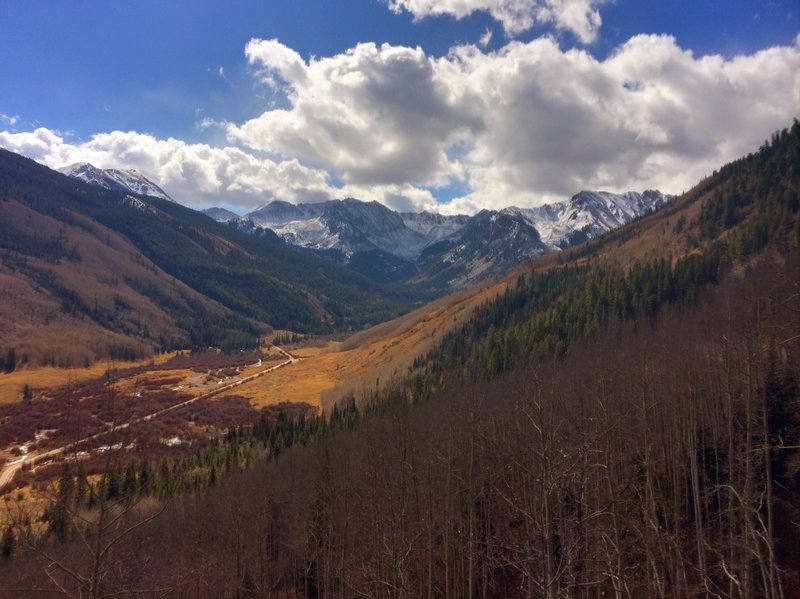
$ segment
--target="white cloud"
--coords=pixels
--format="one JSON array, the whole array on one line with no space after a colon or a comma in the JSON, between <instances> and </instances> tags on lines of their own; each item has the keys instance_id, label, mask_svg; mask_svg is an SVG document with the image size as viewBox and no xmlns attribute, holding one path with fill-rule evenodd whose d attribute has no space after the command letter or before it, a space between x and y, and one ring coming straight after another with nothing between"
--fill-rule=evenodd
<instances>
[{"instance_id":1,"label":"white cloud","mask_svg":"<svg viewBox=\"0 0 800 599\"><path fill-rule=\"evenodd\" d=\"M230 125L228 133L231 140L258 150L292 156L333 171L347 183L362 185L401 184L446 184L448 177L460 175L460 166L448 159L446 150L461 139L471 137L481 125L478 98L473 102L463 96L467 89L456 80L446 78L448 69L429 59L421 49L366 43L333 57L304 61L295 53L274 40L253 40L246 46L249 61L264 68L264 80L273 85L275 73L286 83L291 109L270 110L240 126ZM471 103L477 108L474 112L468 108Z\"/></svg>"},{"instance_id":2,"label":"white cloud","mask_svg":"<svg viewBox=\"0 0 800 599\"><path fill-rule=\"evenodd\" d=\"M204 117L195 123L196 128L201 131L205 131L211 129L224 129L227 127L228 123L221 121L216 120L210 117Z\"/></svg>"},{"instance_id":3,"label":"white cloud","mask_svg":"<svg viewBox=\"0 0 800 599\"><path fill-rule=\"evenodd\" d=\"M16 125L19 121L19 117L16 115L11 116L6 114L0 113L0 124L4 124L12 126Z\"/></svg>"},{"instance_id":4,"label":"white cloud","mask_svg":"<svg viewBox=\"0 0 800 599\"><path fill-rule=\"evenodd\" d=\"M474 54L467 60L469 77L481 85L488 103L503 109L489 110L484 134L477 141L468 162L474 197L495 203L500 197L525 199L525 192L538 192L546 196L567 195L582 188L639 189L652 186L669 192L685 189L722 164L752 150L773 130L789 125L800 103L800 53L797 47L771 49L727 61L717 56L698 58L678 47L673 38L664 36L635 36L606 61L597 61L584 51L561 52L552 41L541 40L527 44L513 44L494 56Z\"/></svg>"},{"instance_id":5,"label":"white cloud","mask_svg":"<svg viewBox=\"0 0 800 599\"><path fill-rule=\"evenodd\" d=\"M514 36L530 29L537 24L552 24L560 29L571 31L582 43L589 43L595 40L601 24L601 19L598 8L606 0L388 0L389 8L397 13L404 11L411 13L416 20L432 16L449 15L459 19L480 11L488 12L495 20L501 23L507 35Z\"/></svg>"},{"instance_id":6,"label":"white cloud","mask_svg":"<svg viewBox=\"0 0 800 599\"><path fill-rule=\"evenodd\" d=\"M118 131L96 135L86 142L69 143L57 132L46 129L18 133L0 132L0 144L55 167L84 160L102 167L138 168L187 205L223 204L249 209L275 198L295 202L347 197L379 201L402 210L438 207L429 189L454 184L469 191L439 209L448 212L531 205L563 199L583 189L620 191L656 188L680 193L723 164L756 149L774 130L790 125L800 106L800 36L793 45L727 59L717 56L695 56L667 36L643 35L632 38L603 61L582 50L563 51L552 38L512 43L491 53L474 46L456 47L446 57L432 58L420 49L363 43L341 54L308 60L274 40L252 40L247 46L248 61L261 70L261 78L286 96L283 106L240 124L201 121L199 127L225 127L229 146L217 147Z\"/></svg>"},{"instance_id":7,"label":"white cloud","mask_svg":"<svg viewBox=\"0 0 800 599\"><path fill-rule=\"evenodd\" d=\"M512 42L499 51L486 53L475 46L455 47L447 57L434 59L418 49L364 43L340 55L306 61L274 40L248 43L248 56L254 64L280 73L290 106L267 112L241 125L228 125L229 139L260 151L272 152L323 168L352 185L445 185L457 180L471 187L463 206L499 207L511 204L529 205L562 198L585 188L621 190L657 187L671 192L685 189L718 166L756 148L766 135L790 123L800 102L800 57L798 46L768 49L756 54L726 60L718 56L697 57L679 47L671 36L635 36L603 62L582 50L562 51L554 40L544 37L528 43Z\"/></svg>"},{"instance_id":8,"label":"white cloud","mask_svg":"<svg viewBox=\"0 0 800 599\"><path fill-rule=\"evenodd\" d=\"M205 144L190 144L174 139L161 140L146 134L117 131L95 135L87 142L69 143L56 131L40 128L31 132L0 132L0 147L22 154L52 168L57 168L78 162L88 162L100 168L135 168L164 188L172 197L184 204L197 207L224 204L247 211L274 199L280 199L292 202L313 202L346 197L381 201L387 205L405 209L433 209L437 203L431 193L408 185L368 186L332 186L327 172L305 166L295 159L276 161L260 158L235 147L216 148Z\"/></svg>"},{"instance_id":9,"label":"white cloud","mask_svg":"<svg viewBox=\"0 0 800 599\"><path fill-rule=\"evenodd\" d=\"M279 84L270 78L273 73L278 74L284 81L292 82L296 85L304 83L305 77L305 64L301 56L295 51L275 40L265 40L251 39L245 49L245 54L250 64L259 64L264 66L266 79L274 85Z\"/></svg>"}]
</instances>

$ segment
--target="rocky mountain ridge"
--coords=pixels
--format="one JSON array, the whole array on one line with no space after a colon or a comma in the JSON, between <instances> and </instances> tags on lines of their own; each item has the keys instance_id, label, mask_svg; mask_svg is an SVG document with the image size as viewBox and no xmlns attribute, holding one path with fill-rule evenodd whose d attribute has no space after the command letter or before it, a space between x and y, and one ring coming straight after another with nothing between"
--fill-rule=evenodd
<instances>
[{"instance_id":1,"label":"rocky mountain ridge","mask_svg":"<svg viewBox=\"0 0 800 599\"><path fill-rule=\"evenodd\" d=\"M125 192L154 197L175 202L164 190L141 173L134 169L127 170L115 169L100 169L88 163L76 163L56 170L60 173L109 190Z\"/></svg>"},{"instance_id":2,"label":"rocky mountain ridge","mask_svg":"<svg viewBox=\"0 0 800 599\"><path fill-rule=\"evenodd\" d=\"M239 218L231 219L227 210L218 218L212 208L204 212L210 216L254 234L269 230L288 243L318 253L378 280L412 280L418 282L436 281L442 287L461 288L504 273L533 256L544 252L564 249L603 234L665 205L672 197L655 190L617 194L606 192L583 191L564 201L533 208L509 207L498 211L484 210L475 215L446 215L428 212L396 212L377 202L363 202L352 198L305 204L273 201Z\"/></svg>"},{"instance_id":3,"label":"rocky mountain ridge","mask_svg":"<svg viewBox=\"0 0 800 599\"><path fill-rule=\"evenodd\" d=\"M582 191L564 201L531 208L510 207L499 210L484 210L474 215L447 215L429 212L396 212L378 202L366 202L351 198L314 203L297 204L274 200L240 217L228 209L217 207L205 209L203 213L217 221L258 236L275 234L287 244L316 254L383 283L410 282L433 285L443 291L462 288L505 273L533 256L549 251L561 250L604 234L664 205L673 198L658 191L616 193L601 191ZM64 174L107 189L172 200L166 192L139 172L114 169L99 169L87 163L78 163L60 170Z\"/></svg>"}]
</instances>

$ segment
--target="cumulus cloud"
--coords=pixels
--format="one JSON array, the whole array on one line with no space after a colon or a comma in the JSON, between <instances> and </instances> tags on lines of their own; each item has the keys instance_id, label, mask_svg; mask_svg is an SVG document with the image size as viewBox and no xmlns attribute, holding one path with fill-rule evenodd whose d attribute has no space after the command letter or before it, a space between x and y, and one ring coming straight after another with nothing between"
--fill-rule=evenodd
<instances>
[{"instance_id":1,"label":"cumulus cloud","mask_svg":"<svg viewBox=\"0 0 800 599\"><path fill-rule=\"evenodd\" d=\"M228 132L230 140L258 150L292 156L333 171L345 181L355 185L397 184L438 185L461 172L460 166L447 158L447 148L475 134L482 123L478 100L465 97L469 90L455 78L448 78L448 67L428 58L422 49L364 43L340 55L305 62L293 51L274 40L252 40L247 46L248 61L261 68L266 83L273 84L275 74L285 82L291 108L271 110L239 126L230 124Z\"/></svg>"},{"instance_id":2,"label":"cumulus cloud","mask_svg":"<svg viewBox=\"0 0 800 599\"><path fill-rule=\"evenodd\" d=\"M335 56L305 59L276 40L251 40L246 55L265 83L284 95L285 103L243 123L205 123L225 128L228 147L193 144L131 132L103 133L81 143L69 143L57 132L46 129L0 135L0 144L55 167L86 160L102 167L138 168L182 202L193 205L225 204L247 209L275 198L295 202L347 197L379 201L401 210L438 208L431 190L450 186L468 191L438 209L447 212L534 205L563 199L583 189L620 191L656 188L669 193L685 190L724 163L754 150L774 131L790 124L800 105L800 37L791 45L727 59L720 56L697 56L679 46L671 36L641 35L631 39L602 61L582 49L562 50L554 39L542 38L526 43L515 41L492 53L473 45L456 47L445 57L433 58L421 49L364 43Z\"/></svg>"},{"instance_id":3,"label":"cumulus cloud","mask_svg":"<svg viewBox=\"0 0 800 599\"><path fill-rule=\"evenodd\" d=\"M245 53L249 63L263 65L265 79L275 85L279 84L272 79L272 74L277 74L285 81L298 85L304 82L306 70L302 57L294 50L274 39L268 40L251 39L246 46Z\"/></svg>"},{"instance_id":4,"label":"cumulus cloud","mask_svg":"<svg viewBox=\"0 0 800 599\"><path fill-rule=\"evenodd\" d=\"M502 25L507 35L514 36L530 29L537 24L551 24L560 29L570 31L583 43L593 42L601 25L601 19L598 8L606 0L388 0L389 8L397 13L407 10L416 20L432 16L449 15L459 19L480 11L487 12Z\"/></svg>"},{"instance_id":5,"label":"cumulus cloud","mask_svg":"<svg viewBox=\"0 0 800 599\"><path fill-rule=\"evenodd\" d=\"M295 159L276 161L260 158L235 147L216 148L205 144L190 144L174 139L161 140L147 134L117 131L95 135L87 142L69 143L57 132L42 127L31 132L0 132L0 146L29 157L52 168L57 168L78 162L89 162L100 168L135 168L160 185L178 201L191 206L209 206L221 203L248 211L275 198L293 202L313 202L350 196L381 201L387 205L410 206L414 209L433 208L435 200L429 191L416 189L409 185L397 185L382 187L337 187L330 184L327 172L305 166Z\"/></svg>"},{"instance_id":6,"label":"cumulus cloud","mask_svg":"<svg viewBox=\"0 0 800 599\"><path fill-rule=\"evenodd\" d=\"M643 35L634 37L601 62L584 50L563 51L550 37L525 43L513 42L493 53L472 46L456 47L445 58L430 58L420 49L363 43L343 54L306 61L274 40L249 42L248 57L268 78L276 71L284 83L289 106L227 128L230 140L257 150L275 153L321 167L352 185L446 185L452 182L466 183L472 191L454 205L469 207L498 207L510 204L529 205L562 198L585 188L621 190L657 187L671 192L685 189L718 166L755 148L771 132L790 123L800 101L800 51L797 43L727 60L719 56L696 57L669 36Z\"/></svg>"}]
</instances>

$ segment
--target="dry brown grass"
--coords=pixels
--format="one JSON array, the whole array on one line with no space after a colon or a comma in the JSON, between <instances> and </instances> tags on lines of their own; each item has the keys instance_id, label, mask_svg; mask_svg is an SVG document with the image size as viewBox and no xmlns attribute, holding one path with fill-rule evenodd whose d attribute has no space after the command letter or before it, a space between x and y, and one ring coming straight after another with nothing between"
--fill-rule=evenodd
<instances>
[{"instance_id":1,"label":"dry brown grass","mask_svg":"<svg viewBox=\"0 0 800 599\"><path fill-rule=\"evenodd\" d=\"M130 362L114 361L99 361L86 368L68 368L40 367L24 368L8 374L0 374L0 403L12 403L21 399L24 385L28 384L35 390L46 390L65 385L82 382L102 376L107 370L134 367L161 363L171 358L175 353L166 353L146 360Z\"/></svg>"},{"instance_id":2,"label":"dry brown grass","mask_svg":"<svg viewBox=\"0 0 800 599\"><path fill-rule=\"evenodd\" d=\"M444 334L463 323L475 307L504 291L515 274L507 279L446 297L406 315L358 333L341 342L330 342L324 347L302 347L291 352L302 361L287 366L220 396L234 394L247 397L256 408L283 402L303 402L320 408L329 409L333 402L345 395L385 386L393 377L405 373L416 357L426 354Z\"/></svg>"},{"instance_id":3,"label":"dry brown grass","mask_svg":"<svg viewBox=\"0 0 800 599\"><path fill-rule=\"evenodd\" d=\"M14 489L0 496L0 530L4 530L9 524L22 522L27 514L34 531L44 530L45 525L39 518L51 500L48 494L36 490L30 484L20 488Z\"/></svg>"}]
</instances>

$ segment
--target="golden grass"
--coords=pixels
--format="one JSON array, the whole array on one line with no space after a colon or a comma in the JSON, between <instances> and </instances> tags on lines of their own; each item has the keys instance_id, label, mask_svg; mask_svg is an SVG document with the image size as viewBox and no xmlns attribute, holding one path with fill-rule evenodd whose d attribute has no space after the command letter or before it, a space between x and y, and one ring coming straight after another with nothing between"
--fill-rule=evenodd
<instances>
[{"instance_id":1,"label":"golden grass","mask_svg":"<svg viewBox=\"0 0 800 599\"><path fill-rule=\"evenodd\" d=\"M393 376L403 374L416 358L427 353L444 334L461 324L477 306L505 290L509 279L449 296L406 315L358 333L342 342L329 342L325 347L309 346L291 350L292 354L302 360L217 396L237 395L247 397L256 408L283 402L303 402L327 410L339 397L385 386Z\"/></svg>"},{"instance_id":2,"label":"golden grass","mask_svg":"<svg viewBox=\"0 0 800 599\"><path fill-rule=\"evenodd\" d=\"M175 353L166 353L146 360L132 362L112 361L99 361L86 368L71 368L39 367L25 368L6 374L0 374L0 403L10 403L18 401L22 398L22 391L25 384L30 385L34 390L49 389L73 383L77 383L102 376L109 368L124 368L144 365L153 363L158 364L170 359Z\"/></svg>"},{"instance_id":3,"label":"golden grass","mask_svg":"<svg viewBox=\"0 0 800 599\"><path fill-rule=\"evenodd\" d=\"M21 522L27 514L34 531L44 531L45 525L39 517L50 502L50 498L41 493L34 490L31 486L27 485L4 494L0 496L0 531L4 531L8 524Z\"/></svg>"}]
</instances>

